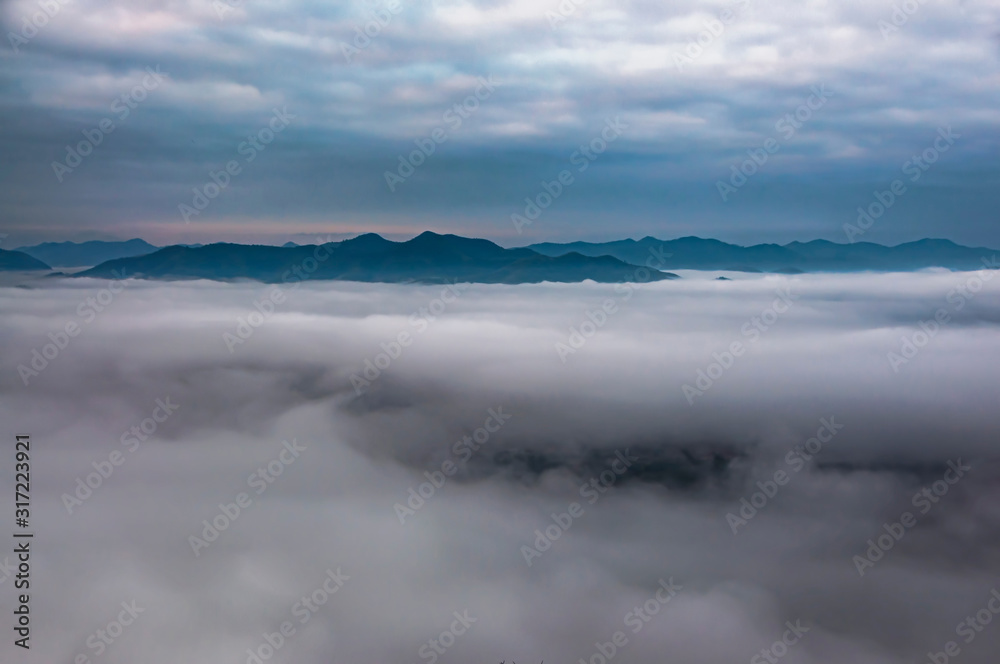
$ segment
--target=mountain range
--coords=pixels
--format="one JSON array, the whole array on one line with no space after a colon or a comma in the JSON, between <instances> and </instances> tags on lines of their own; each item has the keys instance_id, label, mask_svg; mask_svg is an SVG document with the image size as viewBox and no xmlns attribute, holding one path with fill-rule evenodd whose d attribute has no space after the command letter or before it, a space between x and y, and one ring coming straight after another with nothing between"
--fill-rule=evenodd
<instances>
[{"instance_id":1,"label":"mountain range","mask_svg":"<svg viewBox=\"0 0 1000 664\"><path fill-rule=\"evenodd\" d=\"M629 263L640 265L653 258L660 269L681 269L792 273L807 272L907 271L932 267L966 270L981 268L984 260L997 252L993 249L965 247L947 240L926 239L890 247L866 242L842 244L821 240L784 244L760 244L744 247L715 240L690 237L668 240L646 237L640 240L624 240L602 243L577 242L564 244L545 243L530 245L531 249L544 255L557 256L572 252L588 256L612 256Z\"/></svg>"},{"instance_id":2,"label":"mountain range","mask_svg":"<svg viewBox=\"0 0 1000 664\"><path fill-rule=\"evenodd\" d=\"M59 267L73 267L94 266L109 260L126 257L140 256L154 252L159 248L140 239L133 239L126 241L90 241L81 243L67 242L48 242L32 246L20 247L16 249L50 266Z\"/></svg>"},{"instance_id":3,"label":"mountain range","mask_svg":"<svg viewBox=\"0 0 1000 664\"><path fill-rule=\"evenodd\" d=\"M320 245L288 246L282 247L220 243L198 247L170 246L143 256L114 259L74 275L86 277L113 277L117 275L157 279L206 279L225 280L245 278L271 283L293 281L303 278L346 280L367 282L424 283L464 282L517 284L521 283L598 281L611 283L631 279L637 268L611 256L590 257L571 252L558 256L546 256L527 248L507 249L485 240L426 232L408 241L395 243L375 234L365 234L352 239ZM677 277L671 273L652 271L648 280L656 281Z\"/></svg>"},{"instance_id":4,"label":"mountain range","mask_svg":"<svg viewBox=\"0 0 1000 664\"><path fill-rule=\"evenodd\" d=\"M281 282L296 267L304 278L386 282L414 282L431 283L455 280L485 283L575 282L589 279L603 283L634 279L636 266L652 265L659 270L680 269L782 273L883 271L907 271L932 267L960 270L978 269L997 252L991 249L960 246L948 240L926 239L890 247L866 242L839 244L823 240L743 246L693 236L664 241L652 237L606 242L541 243L519 248L504 248L487 240L426 232L406 242L394 242L372 233L319 246L288 243L280 247L223 243L204 245L176 245L159 248L138 238L124 242L45 243L12 251L0 250L0 270L46 270L56 267L95 266L76 275L110 277L114 272L154 279L251 279L268 282ZM654 271L652 280L675 278L676 274ZM317 253L327 257L317 261Z\"/></svg>"}]
</instances>

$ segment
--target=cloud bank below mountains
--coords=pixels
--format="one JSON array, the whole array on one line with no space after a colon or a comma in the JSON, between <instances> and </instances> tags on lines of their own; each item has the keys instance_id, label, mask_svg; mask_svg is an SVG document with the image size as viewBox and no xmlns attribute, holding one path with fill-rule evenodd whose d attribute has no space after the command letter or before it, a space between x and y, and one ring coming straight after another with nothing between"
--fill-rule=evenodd
<instances>
[{"instance_id":1,"label":"cloud bank below mountains","mask_svg":"<svg viewBox=\"0 0 1000 664\"><path fill-rule=\"evenodd\" d=\"M955 632L960 623L988 607L1000 552L995 411L1000 293L991 273L929 273L745 278L725 282L694 278L627 288L594 284L470 287L446 302L441 287L330 283L302 285L275 304L272 285L124 281L109 300L102 280L46 280L0 290L1 414L7 432L32 434L37 588L33 588L38 661L162 662L241 663L275 645L283 622L292 626L271 661L597 662L615 647L617 659L639 662L769 661L760 651L789 663L922 661L954 640L964 663L990 662L1000 643L997 624ZM99 654L87 642L133 599L145 611ZM65 346L25 385L16 368L56 339ZM215 539L204 523L227 524ZM78 334L59 336L72 321Z\"/></svg>"}]
</instances>

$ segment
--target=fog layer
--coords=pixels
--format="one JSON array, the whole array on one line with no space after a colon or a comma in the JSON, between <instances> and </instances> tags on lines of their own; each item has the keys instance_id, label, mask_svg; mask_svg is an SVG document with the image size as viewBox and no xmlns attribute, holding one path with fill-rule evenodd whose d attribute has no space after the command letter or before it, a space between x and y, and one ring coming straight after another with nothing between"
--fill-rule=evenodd
<instances>
[{"instance_id":1,"label":"fog layer","mask_svg":"<svg viewBox=\"0 0 1000 664\"><path fill-rule=\"evenodd\" d=\"M894 663L923 662L953 641L964 664L994 662L1000 635L990 604L999 611L1000 516L997 438L1000 281L990 272L771 277L685 273L682 281L630 285L414 286L317 282L296 288L247 283L39 280L0 289L0 407L6 468L13 468L13 435L31 434L32 648L24 653L5 624L0 656L3 661L220 664L268 661L307 664L390 662L603 662L706 664L747 661ZM0 605L12 623L15 579L0 572ZM120 630L110 626L132 601L142 611ZM13 471L0 476L0 487L13 503ZM3 504L4 521L13 531L13 504Z\"/></svg>"}]
</instances>

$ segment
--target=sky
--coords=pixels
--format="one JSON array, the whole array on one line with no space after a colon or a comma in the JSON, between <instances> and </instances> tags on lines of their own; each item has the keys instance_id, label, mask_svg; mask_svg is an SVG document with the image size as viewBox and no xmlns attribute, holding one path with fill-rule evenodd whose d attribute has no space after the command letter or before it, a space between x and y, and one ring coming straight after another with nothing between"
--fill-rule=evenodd
<instances>
[{"instance_id":1,"label":"sky","mask_svg":"<svg viewBox=\"0 0 1000 664\"><path fill-rule=\"evenodd\" d=\"M363 2L232 0L9 0L0 4L0 227L6 248L47 240L143 238L153 243L229 241L274 243L372 231L400 240L427 230L490 238L508 247L537 242L699 235L745 244L823 238L843 242L861 207L883 217L866 238L885 245L934 236L976 246L1000 246L1000 164L1000 0L703 2L394 0Z\"/></svg>"},{"instance_id":2,"label":"sky","mask_svg":"<svg viewBox=\"0 0 1000 664\"><path fill-rule=\"evenodd\" d=\"M30 433L36 546L31 557L32 648L25 654L7 637L0 641L2 662L120 664L400 663L603 662L597 648L619 651L613 662L656 663L908 664L935 661L994 664L999 646L1000 467L996 453L998 291L991 271L902 274L754 275L719 283L712 274L647 284L468 285L453 296L439 286L329 282L297 286L193 281L46 279L30 288L4 288L0 335L0 422L5 438ZM283 621L294 628L274 656L257 661L245 652L275 642ZM133 624L111 630L124 602L142 610ZM13 573L0 573L4 610L13 610ZM329 573L347 578L331 597L319 592ZM305 614L300 599L315 593L325 603ZM15 475L4 472L0 490L13 496ZM779 647L790 622L804 632ZM456 623L455 611L475 621L467 629ZM926 656L958 647L961 657ZM436 657L430 638L449 647ZM257 306L280 290L272 308ZM105 648L97 629L115 637Z\"/></svg>"}]
</instances>

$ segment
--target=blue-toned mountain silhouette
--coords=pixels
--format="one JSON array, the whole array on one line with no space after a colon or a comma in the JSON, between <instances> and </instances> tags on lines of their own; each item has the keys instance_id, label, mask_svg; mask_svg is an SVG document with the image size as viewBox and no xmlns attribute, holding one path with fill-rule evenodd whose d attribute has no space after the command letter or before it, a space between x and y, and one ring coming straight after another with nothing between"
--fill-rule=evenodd
<instances>
[{"instance_id":1,"label":"blue-toned mountain silhouette","mask_svg":"<svg viewBox=\"0 0 1000 664\"><path fill-rule=\"evenodd\" d=\"M156 251L157 247L139 239L133 239L126 241L91 241L79 243L69 242L48 242L32 246L19 247L18 251L25 253L49 265L57 267L73 267L94 266L109 260L144 255Z\"/></svg>"},{"instance_id":2,"label":"blue-toned mountain silhouette","mask_svg":"<svg viewBox=\"0 0 1000 664\"><path fill-rule=\"evenodd\" d=\"M282 246L229 244L176 245L159 249L139 239L126 242L48 243L30 248L38 261L26 260L28 252L8 251L0 270L43 270L51 266L98 265L77 275L111 277L116 273L153 279L249 279L275 283L299 278L385 282L437 283L454 280L484 283L580 282L587 279L602 282L646 280L646 272L637 275L637 266L653 266L650 280L677 278L674 274L656 270L684 269L782 273L882 271L907 271L935 267L966 271L994 265L995 250L962 246L947 240L927 239L889 247L872 243L839 244L823 240L742 246L696 237L662 240L650 237L601 243L577 242L564 244L546 243L508 249L487 240L426 232L406 242L392 242L374 233L323 245L320 255L330 254L311 271L301 269L311 265L317 246L288 243ZM96 261L103 253L113 255L112 260Z\"/></svg>"},{"instance_id":3,"label":"blue-toned mountain silhouette","mask_svg":"<svg viewBox=\"0 0 1000 664\"><path fill-rule=\"evenodd\" d=\"M51 269L49 265L21 251L0 249L0 271L26 271L47 270Z\"/></svg>"},{"instance_id":4,"label":"blue-toned mountain silhouette","mask_svg":"<svg viewBox=\"0 0 1000 664\"><path fill-rule=\"evenodd\" d=\"M367 234L348 240L321 245L289 246L281 247L219 243L196 248L180 246L167 247L147 255L108 261L75 276L113 277L117 275L155 279L203 279L226 280L243 278L275 283L293 281L304 275L311 279L330 279L369 282L396 282L441 283L455 281L510 284L593 280L598 282L655 281L677 277L669 273L643 270L636 278L636 267L610 256L590 257L571 252L557 257L545 256L529 249L505 249L487 240L426 232L406 242L392 242L376 234Z\"/></svg>"},{"instance_id":5,"label":"blue-toned mountain silhouette","mask_svg":"<svg viewBox=\"0 0 1000 664\"><path fill-rule=\"evenodd\" d=\"M746 247L691 236L668 241L645 236L642 240L624 240L602 243L576 242L563 244L549 243L534 244L528 247L544 255L558 256L573 252L588 256L611 256L633 264L644 264L653 257L662 262L656 264L663 269L728 270L734 271L795 273L808 272L907 271L932 267L940 267L958 270L978 269L984 267L983 260L991 258L997 252L993 249L964 247L947 240L926 239L890 247L866 242L839 244L824 240L784 244L760 244Z\"/></svg>"}]
</instances>

